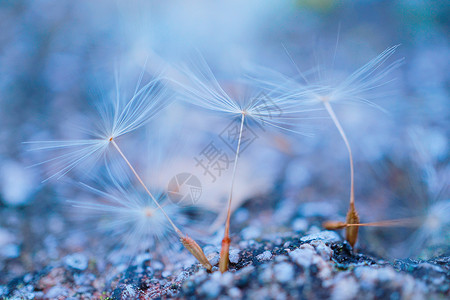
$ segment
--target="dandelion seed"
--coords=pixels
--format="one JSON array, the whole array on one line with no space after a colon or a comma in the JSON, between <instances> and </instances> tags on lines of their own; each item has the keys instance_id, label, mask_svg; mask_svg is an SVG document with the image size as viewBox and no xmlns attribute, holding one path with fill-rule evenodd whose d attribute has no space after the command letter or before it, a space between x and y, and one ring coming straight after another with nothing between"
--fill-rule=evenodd
<instances>
[{"instance_id":1,"label":"dandelion seed","mask_svg":"<svg viewBox=\"0 0 450 300\"><path fill-rule=\"evenodd\" d=\"M153 80L139 88L141 84L142 75L138 82L137 87L131 99L126 100L120 94L117 81L116 98L114 99L105 100L97 102L98 117L97 122L90 128L83 129L90 134L90 139L57 141L41 141L25 142L33 151L37 150L54 151L63 150L65 154L57 154L52 158L34 165L49 165L51 170L55 170L52 175L45 179L44 182L53 178L60 179L79 165L89 160L96 163L105 153L114 140L126 134L136 130L145 125L160 111L170 103L171 98L164 86L158 78Z\"/></svg>"},{"instance_id":2,"label":"dandelion seed","mask_svg":"<svg viewBox=\"0 0 450 300\"><path fill-rule=\"evenodd\" d=\"M287 99L280 97L272 99L269 94L257 94L237 100L228 94L221 86L204 60L200 58L199 62L190 68L185 66L179 70L184 77L184 81L175 81L175 83L181 87L181 91L184 100L202 108L215 112L222 113L234 118L239 118L240 122L234 161L232 172L232 176L227 208L227 215L225 223L225 229L220 256L219 269L222 273L228 270L230 241L229 232L232 202L237 166L241 148L244 126L250 122L256 122L262 125L268 125L275 128L297 133L302 134L307 134L294 129L295 122L305 114L314 110L302 105L298 101L295 103Z\"/></svg>"},{"instance_id":3,"label":"dandelion seed","mask_svg":"<svg viewBox=\"0 0 450 300\"><path fill-rule=\"evenodd\" d=\"M388 65L387 62L400 45L395 45L385 50L376 57L361 67L344 79L336 75L338 72L320 67L314 70L302 73L298 67L294 64L299 74L297 77L290 77L283 74L266 68L253 66L249 68L252 79L256 80L262 86L267 89L277 91L285 97L295 100L300 94L304 102L304 96L312 102L321 103L325 101L331 103L363 103L381 110L386 111L373 101L384 96L380 88L388 84L394 80L387 80L388 75L403 64L404 58L398 59Z\"/></svg>"},{"instance_id":4,"label":"dandelion seed","mask_svg":"<svg viewBox=\"0 0 450 300\"><path fill-rule=\"evenodd\" d=\"M97 229L106 236L111 237L118 241L119 253L123 255L133 255L148 249L153 249L158 245L164 245L167 247L173 244L173 238L174 232L173 228L163 213L148 196L141 194L133 188L120 185L116 181L106 186L102 184L104 189L99 189L83 184L81 186L100 197L94 201L72 201L73 206L83 209L85 214L95 216L99 223ZM164 195L160 193L157 197L159 203L170 216L179 223L185 223L177 207L165 201Z\"/></svg>"},{"instance_id":5,"label":"dandelion seed","mask_svg":"<svg viewBox=\"0 0 450 300\"><path fill-rule=\"evenodd\" d=\"M376 90L390 81L384 80L388 74L402 63L402 59L396 61L383 68L384 64L393 54L398 47L398 45L387 49L343 80L333 84L333 79L324 79L320 68L318 74L319 80L316 82L311 82L304 74L299 71L303 83L296 81L295 78L289 78L281 74L274 72L269 72L269 78L261 78L255 77L264 87L274 89L283 94L285 98L297 99L301 94L301 101L306 94L310 101L323 104L328 113L339 132L344 142L348 152L350 168L350 201L345 224L359 224L359 217L355 207L354 186L354 167L352 150L345 132L330 103L341 102L355 102L364 103L382 110L384 110L370 100L377 98ZM358 226L345 226L346 230L346 238L353 247L356 243L358 234Z\"/></svg>"},{"instance_id":6,"label":"dandelion seed","mask_svg":"<svg viewBox=\"0 0 450 300\"><path fill-rule=\"evenodd\" d=\"M450 201L448 198L448 193L449 187L447 178L449 178L449 169L444 167L441 174L437 171L429 154L422 143L423 139L418 130L409 131L413 146L414 162L408 161L408 167L413 167L408 173L414 176L407 182L412 182L411 186L416 189L424 188L424 191L420 192L421 196L419 202L414 202L414 195L410 195L408 191L403 197L407 198L408 205L412 205L413 209L406 212L409 216L413 210L415 217L380 221L365 223L355 223L335 221L329 221L322 223L323 227L330 230L334 230L365 227L388 227L390 228L399 227L412 229L414 231L408 232L408 237L404 243L408 249L405 257L410 257L418 253L418 250L427 247L435 246L440 243L444 243L448 237L448 231L450 227L450 222L448 217L450 214ZM390 252L405 256L404 251L396 252L400 249L391 245ZM403 210L400 208L396 208L397 213ZM424 174L419 178L415 177L418 174ZM443 182L438 181L443 178Z\"/></svg>"},{"instance_id":7,"label":"dandelion seed","mask_svg":"<svg viewBox=\"0 0 450 300\"><path fill-rule=\"evenodd\" d=\"M95 195L95 198L83 197L76 201L69 201L73 206L79 209L82 216L92 217L88 219L82 218L83 222L91 220L94 229L103 235L109 237L105 245L113 245L113 250L110 255L118 255L132 259L138 254L146 251L160 249L169 259L176 258L171 251L175 249L176 241L179 236L165 215L170 215L170 219L175 222L183 228L192 225L193 220L189 209L178 206L168 200L165 192L153 192L160 207L141 189L136 189L132 184L129 172L119 164L106 166L107 176L96 179L96 186L79 183L83 189Z\"/></svg>"},{"instance_id":8,"label":"dandelion seed","mask_svg":"<svg viewBox=\"0 0 450 300\"><path fill-rule=\"evenodd\" d=\"M88 140L64 141L36 142L30 143L38 146L32 150L41 150L70 149L68 153L56 157L39 164L55 162L59 164L60 169L47 180L56 176L59 178L65 175L82 162L89 158L93 157L97 159L102 156L111 144L115 148L158 209L165 217L179 237L183 245L187 244L191 246L186 248L203 264L206 269L211 270L212 268L201 249L194 240L183 234L147 187L139 175L117 143L116 139L126 134L136 130L143 126L161 110L169 104L171 99L167 94L164 86L158 78L139 88L143 77L143 72L142 72L137 84L133 97L129 100L125 102L121 96L118 81L116 75L116 99L100 103L98 109L100 116L100 120L97 131L91 131L95 138Z\"/></svg>"}]
</instances>

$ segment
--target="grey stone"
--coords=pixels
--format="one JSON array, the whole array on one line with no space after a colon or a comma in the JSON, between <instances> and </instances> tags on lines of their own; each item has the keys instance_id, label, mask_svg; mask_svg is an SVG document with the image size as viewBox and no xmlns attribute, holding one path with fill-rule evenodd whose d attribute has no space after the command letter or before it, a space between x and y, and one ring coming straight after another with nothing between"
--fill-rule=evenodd
<instances>
[{"instance_id":1,"label":"grey stone","mask_svg":"<svg viewBox=\"0 0 450 300\"><path fill-rule=\"evenodd\" d=\"M272 258L272 254L271 252L267 250L260 254L255 257L260 261L266 261L271 259Z\"/></svg>"},{"instance_id":2,"label":"grey stone","mask_svg":"<svg viewBox=\"0 0 450 300\"><path fill-rule=\"evenodd\" d=\"M301 245L305 247L303 247L296 249L293 251L289 253L290 258L298 265L303 267L305 268L309 268L313 261L313 256L317 255L313 247L309 245Z\"/></svg>"},{"instance_id":3,"label":"grey stone","mask_svg":"<svg viewBox=\"0 0 450 300\"><path fill-rule=\"evenodd\" d=\"M303 242L307 242L315 240L321 240L325 242L337 242L341 240L341 239L337 233L333 231L320 231L320 232L312 234L305 236L300 239Z\"/></svg>"},{"instance_id":4,"label":"grey stone","mask_svg":"<svg viewBox=\"0 0 450 300\"><path fill-rule=\"evenodd\" d=\"M277 281L281 283L286 283L290 281L292 281L294 274L294 268L292 264L287 262L283 262L276 265L275 264L274 270L274 274Z\"/></svg>"},{"instance_id":5,"label":"grey stone","mask_svg":"<svg viewBox=\"0 0 450 300\"><path fill-rule=\"evenodd\" d=\"M80 253L76 253L66 256L64 260L66 265L74 269L79 270L81 271L86 269L88 266L88 260L86 256Z\"/></svg>"},{"instance_id":6,"label":"grey stone","mask_svg":"<svg viewBox=\"0 0 450 300\"><path fill-rule=\"evenodd\" d=\"M239 255L240 251L241 250L232 248L231 250L230 248L229 255L229 260L230 262L235 264L239 262L239 257L240 257Z\"/></svg>"}]
</instances>

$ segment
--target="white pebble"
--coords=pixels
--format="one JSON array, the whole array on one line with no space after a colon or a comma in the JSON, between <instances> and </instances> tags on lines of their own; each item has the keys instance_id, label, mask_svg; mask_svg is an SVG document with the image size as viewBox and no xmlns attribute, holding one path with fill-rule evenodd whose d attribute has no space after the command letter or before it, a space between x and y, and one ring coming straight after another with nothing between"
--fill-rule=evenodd
<instances>
[{"instance_id":1,"label":"white pebble","mask_svg":"<svg viewBox=\"0 0 450 300\"><path fill-rule=\"evenodd\" d=\"M300 239L303 242L308 242L314 240L321 240L325 242L337 242L341 240L338 234L332 231L321 231L316 233L305 236Z\"/></svg>"},{"instance_id":2,"label":"white pebble","mask_svg":"<svg viewBox=\"0 0 450 300\"><path fill-rule=\"evenodd\" d=\"M310 267L311 263L312 265L313 258L316 254L315 250L311 247L312 248L299 248L289 253L290 258L297 264L300 266L304 267L305 269Z\"/></svg>"},{"instance_id":3,"label":"white pebble","mask_svg":"<svg viewBox=\"0 0 450 300\"><path fill-rule=\"evenodd\" d=\"M202 293L206 295L210 298L216 298L219 296L221 289L219 282L211 280L207 281L201 286L201 289Z\"/></svg>"},{"instance_id":4,"label":"white pebble","mask_svg":"<svg viewBox=\"0 0 450 300\"><path fill-rule=\"evenodd\" d=\"M228 290L228 295L233 299L237 299L242 297L242 293L240 289L236 287L234 287Z\"/></svg>"},{"instance_id":5,"label":"white pebble","mask_svg":"<svg viewBox=\"0 0 450 300\"><path fill-rule=\"evenodd\" d=\"M267 250L260 254L255 257L260 261L266 261L271 259L272 258L272 254L271 252Z\"/></svg>"},{"instance_id":6,"label":"white pebble","mask_svg":"<svg viewBox=\"0 0 450 300\"><path fill-rule=\"evenodd\" d=\"M65 257L65 264L72 268L80 271L85 270L88 266L88 260L86 256L82 254L78 253L74 253Z\"/></svg>"},{"instance_id":7,"label":"white pebble","mask_svg":"<svg viewBox=\"0 0 450 300\"><path fill-rule=\"evenodd\" d=\"M340 300L353 299L355 298L357 294L359 289L358 285L356 281L353 277L348 277L346 278L341 280L336 283L333 288L331 296L331 299L336 300Z\"/></svg>"},{"instance_id":8,"label":"white pebble","mask_svg":"<svg viewBox=\"0 0 450 300\"><path fill-rule=\"evenodd\" d=\"M240 250L236 249L231 249L229 252L229 260L230 262L235 264L239 262L239 256Z\"/></svg>"},{"instance_id":9,"label":"white pebble","mask_svg":"<svg viewBox=\"0 0 450 300\"><path fill-rule=\"evenodd\" d=\"M57 285L58 286L54 286L48 290L49 291L45 294L45 298L50 299L55 299L62 296L66 296L67 295L67 291L66 289L62 287Z\"/></svg>"},{"instance_id":10,"label":"white pebble","mask_svg":"<svg viewBox=\"0 0 450 300\"><path fill-rule=\"evenodd\" d=\"M279 264L275 265L274 269L274 273L277 281L280 283L284 283L288 282L292 280L294 275L294 270L293 265L287 262L284 262Z\"/></svg>"},{"instance_id":11,"label":"white pebble","mask_svg":"<svg viewBox=\"0 0 450 300\"><path fill-rule=\"evenodd\" d=\"M310 242L315 248L317 252L322 258L326 260L330 260L333 254L333 250L324 243L323 241L319 240L315 240Z\"/></svg>"},{"instance_id":12,"label":"white pebble","mask_svg":"<svg viewBox=\"0 0 450 300\"><path fill-rule=\"evenodd\" d=\"M207 258L211 265L214 266L218 264L220 259L220 255L217 253L212 253L214 254L207 255Z\"/></svg>"}]
</instances>

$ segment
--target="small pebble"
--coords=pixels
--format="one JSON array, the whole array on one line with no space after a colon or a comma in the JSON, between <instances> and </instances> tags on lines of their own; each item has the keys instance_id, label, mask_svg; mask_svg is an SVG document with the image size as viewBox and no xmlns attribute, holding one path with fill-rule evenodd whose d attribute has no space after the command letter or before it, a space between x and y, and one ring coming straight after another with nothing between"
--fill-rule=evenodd
<instances>
[{"instance_id":1,"label":"small pebble","mask_svg":"<svg viewBox=\"0 0 450 300\"><path fill-rule=\"evenodd\" d=\"M209 280L202 284L201 289L201 293L209 298L217 298L219 295L221 291L221 287L219 283L219 282L213 280Z\"/></svg>"},{"instance_id":2,"label":"small pebble","mask_svg":"<svg viewBox=\"0 0 450 300\"><path fill-rule=\"evenodd\" d=\"M135 288L131 285L126 285L125 288L125 295L127 296L127 300L129 298L135 298L136 294L136 292Z\"/></svg>"},{"instance_id":3,"label":"small pebble","mask_svg":"<svg viewBox=\"0 0 450 300\"><path fill-rule=\"evenodd\" d=\"M305 247L296 249L293 251L289 253L289 257L298 265L303 267L306 269L310 267L313 261L313 258L316 254L315 250L310 246L310 248Z\"/></svg>"},{"instance_id":4,"label":"small pebble","mask_svg":"<svg viewBox=\"0 0 450 300\"><path fill-rule=\"evenodd\" d=\"M330 260L333 254L333 250L324 243L323 241L319 240L314 240L309 243L314 246L317 252L322 258L326 260Z\"/></svg>"},{"instance_id":5,"label":"small pebble","mask_svg":"<svg viewBox=\"0 0 450 300\"><path fill-rule=\"evenodd\" d=\"M292 280L294 275L294 270L293 265L287 262L283 262L276 265L275 265L274 269L274 273L276 280L280 283L284 283L288 282Z\"/></svg>"},{"instance_id":6,"label":"small pebble","mask_svg":"<svg viewBox=\"0 0 450 300\"><path fill-rule=\"evenodd\" d=\"M315 240L321 240L325 242L337 242L341 240L338 234L333 231L320 231L320 232L312 234L305 236L300 239L303 242L307 242Z\"/></svg>"},{"instance_id":7,"label":"small pebble","mask_svg":"<svg viewBox=\"0 0 450 300\"><path fill-rule=\"evenodd\" d=\"M229 261L232 263L237 264L239 261L239 256L240 250L236 249L231 249L229 252Z\"/></svg>"},{"instance_id":8,"label":"small pebble","mask_svg":"<svg viewBox=\"0 0 450 300\"><path fill-rule=\"evenodd\" d=\"M359 289L359 287L355 279L352 277L347 276L347 277L341 280L340 280L334 285L331 296L331 299L336 300L340 300L353 299L357 296Z\"/></svg>"},{"instance_id":9,"label":"small pebble","mask_svg":"<svg viewBox=\"0 0 450 300\"><path fill-rule=\"evenodd\" d=\"M237 299L242 297L242 293L240 289L236 287L234 287L228 290L228 295L233 299Z\"/></svg>"},{"instance_id":10,"label":"small pebble","mask_svg":"<svg viewBox=\"0 0 450 300\"><path fill-rule=\"evenodd\" d=\"M204 254L207 256L214 254L218 254L220 250L219 248L218 250L218 248L214 246L208 245L203 248Z\"/></svg>"},{"instance_id":11,"label":"small pebble","mask_svg":"<svg viewBox=\"0 0 450 300\"><path fill-rule=\"evenodd\" d=\"M262 261L266 261L271 259L272 258L272 254L271 252L267 250L260 254L256 256L257 260Z\"/></svg>"},{"instance_id":12,"label":"small pebble","mask_svg":"<svg viewBox=\"0 0 450 300\"><path fill-rule=\"evenodd\" d=\"M86 269L88 266L88 260L86 256L80 253L75 253L65 257L64 262L65 260L66 265L74 269L79 270L81 271Z\"/></svg>"},{"instance_id":13,"label":"small pebble","mask_svg":"<svg viewBox=\"0 0 450 300\"><path fill-rule=\"evenodd\" d=\"M277 255L279 256L275 256L275 261L278 262L287 261L288 259L288 257L284 255Z\"/></svg>"},{"instance_id":14,"label":"small pebble","mask_svg":"<svg viewBox=\"0 0 450 300\"><path fill-rule=\"evenodd\" d=\"M164 269L164 264L161 262L157 260L155 260L151 262L151 267L156 271L160 271Z\"/></svg>"},{"instance_id":15,"label":"small pebble","mask_svg":"<svg viewBox=\"0 0 450 300\"><path fill-rule=\"evenodd\" d=\"M268 283L274 281L272 280L273 274L273 269L269 266L268 265L261 271L260 269L259 273L259 277L258 275L259 281L263 284Z\"/></svg>"},{"instance_id":16,"label":"small pebble","mask_svg":"<svg viewBox=\"0 0 450 300\"><path fill-rule=\"evenodd\" d=\"M218 264L220 259L220 255L218 253L215 253L207 255L207 258L211 265L214 266Z\"/></svg>"},{"instance_id":17,"label":"small pebble","mask_svg":"<svg viewBox=\"0 0 450 300\"><path fill-rule=\"evenodd\" d=\"M221 285L227 287L231 287L231 286L233 282L233 274L229 272L226 272L221 276L220 281Z\"/></svg>"},{"instance_id":18,"label":"small pebble","mask_svg":"<svg viewBox=\"0 0 450 300\"><path fill-rule=\"evenodd\" d=\"M68 293L67 289L61 286L57 285L49 289L47 293L45 294L45 298L50 299L55 299L62 296L66 296Z\"/></svg>"}]
</instances>

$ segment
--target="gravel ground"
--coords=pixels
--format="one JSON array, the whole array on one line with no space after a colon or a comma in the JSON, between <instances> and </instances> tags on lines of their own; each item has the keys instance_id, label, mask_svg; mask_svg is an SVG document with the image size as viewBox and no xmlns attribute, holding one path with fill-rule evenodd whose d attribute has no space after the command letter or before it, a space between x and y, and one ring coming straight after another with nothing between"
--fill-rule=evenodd
<instances>
[{"instance_id":1,"label":"gravel ground","mask_svg":"<svg viewBox=\"0 0 450 300\"><path fill-rule=\"evenodd\" d=\"M2 258L3 277L0 287L0 297L7 299L125 299L182 298L260 299L265 298L282 299L444 299L450 296L450 256L441 256L428 260L384 260L361 250L355 253L337 232L320 230L320 217L302 218L298 213L291 216L288 226L261 227L256 225L267 217L267 210L263 209L256 212L250 207L240 209L235 213L234 232L240 232L232 237L232 247L230 253L230 271L224 274L217 271L219 256L220 233L213 237L214 243L204 246L205 253L215 267L213 274L208 272L189 258L180 263L170 263L154 253L141 254L130 264L96 256L84 249L70 251L58 258L48 260L53 250L50 242L46 242L46 250L40 252L42 264L37 263L32 266L33 272L24 272L28 249L18 249L17 257ZM275 214L280 214L281 207ZM46 222L54 223L54 219Z\"/></svg>"},{"instance_id":2,"label":"gravel ground","mask_svg":"<svg viewBox=\"0 0 450 300\"><path fill-rule=\"evenodd\" d=\"M250 1L243 6L238 0L226 5L218 1L173 2L133 1L78 1L18 0L0 2L0 150L0 299L120 299L185 298L262 299L450 299L450 222L448 122L449 76L448 3L440 1ZM344 105L336 110L355 153L357 206L363 222L391 219L420 217L423 222L419 230L380 228L373 232L362 228L355 252L343 239L341 232L323 231L322 222L328 220L344 220L348 194L348 157L341 137L330 120L321 118L314 130L315 138L274 139L263 131L239 165L236 182L244 196L234 195L237 201L253 196L233 213L231 227L230 271L222 275L217 270L222 233L199 234L198 241L216 269L209 274L176 242L171 252L158 242L156 248L127 260L110 249L119 247L120 241L113 236L81 228L100 225L62 202L91 199L69 184L80 181L88 171L82 168L58 183L40 184L52 167L25 168L52 158L41 151L29 153L22 142L81 138L75 126L88 124L92 101L115 92L113 65L123 63L124 92L130 84L133 92L144 62L150 76L157 74L164 63L179 65L199 49L219 80L232 90L233 69L243 62L265 66L290 76L296 74L297 65L308 77L345 77L386 48L401 43L392 61L405 57L405 63L386 77L386 86L374 92L374 102L390 113L386 114L362 105ZM184 172L196 168L195 159L205 146L221 139L228 120L216 123L202 112L176 107L168 115L163 114L147 132L145 143L136 135L128 146L131 159L143 164L136 169L154 171L158 180L165 171L172 179L171 166L155 167L149 158L159 152ZM221 207L221 182L206 190L207 176L203 180L205 201ZM201 226L192 221L192 229L206 230L213 221L205 217ZM218 210L204 214L213 219ZM356 89L366 89L366 79Z\"/></svg>"}]
</instances>

